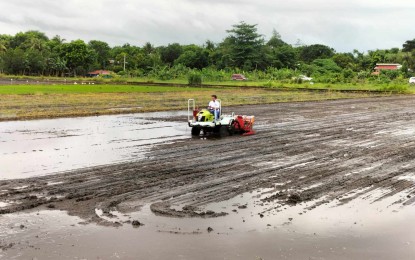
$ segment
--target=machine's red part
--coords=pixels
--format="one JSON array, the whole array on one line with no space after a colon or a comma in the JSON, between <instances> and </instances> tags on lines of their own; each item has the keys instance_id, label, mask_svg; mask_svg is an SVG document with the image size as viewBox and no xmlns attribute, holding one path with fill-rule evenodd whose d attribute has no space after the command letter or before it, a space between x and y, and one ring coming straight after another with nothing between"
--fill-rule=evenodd
<instances>
[{"instance_id":1,"label":"machine's red part","mask_svg":"<svg viewBox=\"0 0 415 260\"><path fill-rule=\"evenodd\" d=\"M235 130L243 133L243 135L250 135L255 134L255 131L253 131L253 125L254 121L253 117L248 117L239 115L235 117L235 120L233 125Z\"/></svg>"},{"instance_id":2,"label":"machine's red part","mask_svg":"<svg viewBox=\"0 0 415 260\"><path fill-rule=\"evenodd\" d=\"M200 110L197 108L193 110L193 118L196 119L197 115L198 114Z\"/></svg>"},{"instance_id":3,"label":"machine's red part","mask_svg":"<svg viewBox=\"0 0 415 260\"><path fill-rule=\"evenodd\" d=\"M251 130L251 131L243 133L242 135L244 136L253 135L257 132L253 131L255 130Z\"/></svg>"}]
</instances>

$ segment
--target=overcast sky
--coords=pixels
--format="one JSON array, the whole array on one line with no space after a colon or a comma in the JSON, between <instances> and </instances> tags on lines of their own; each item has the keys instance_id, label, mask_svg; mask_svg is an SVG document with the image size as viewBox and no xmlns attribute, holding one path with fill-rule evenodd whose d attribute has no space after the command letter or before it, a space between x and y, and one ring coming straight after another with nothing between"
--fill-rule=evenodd
<instances>
[{"instance_id":1,"label":"overcast sky","mask_svg":"<svg viewBox=\"0 0 415 260\"><path fill-rule=\"evenodd\" d=\"M227 35L226 31L241 21L251 24L257 24L258 31L267 39L271 36L273 28L281 34L283 40L294 45L299 38L303 44L324 44L334 48L337 52L349 52L355 49L362 51L397 47L401 48L404 42L415 38L415 1L409 0L210 0L38 0L0 0L0 33L13 35L20 31L37 30L44 32L50 37L59 35L68 41L77 39L106 41L112 46L127 43L141 47L146 41L158 46L176 42L182 44L194 43L202 45L207 39L217 43L222 41Z\"/></svg>"}]
</instances>

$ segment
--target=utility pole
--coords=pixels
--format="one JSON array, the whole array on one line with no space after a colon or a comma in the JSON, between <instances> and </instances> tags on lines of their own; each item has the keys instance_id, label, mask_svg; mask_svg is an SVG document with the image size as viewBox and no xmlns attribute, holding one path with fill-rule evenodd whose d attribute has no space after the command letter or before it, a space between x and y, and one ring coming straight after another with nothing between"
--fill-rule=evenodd
<instances>
[{"instance_id":1,"label":"utility pole","mask_svg":"<svg viewBox=\"0 0 415 260\"><path fill-rule=\"evenodd\" d=\"M124 72L125 72L126 62L126 54L124 53L123 67Z\"/></svg>"}]
</instances>

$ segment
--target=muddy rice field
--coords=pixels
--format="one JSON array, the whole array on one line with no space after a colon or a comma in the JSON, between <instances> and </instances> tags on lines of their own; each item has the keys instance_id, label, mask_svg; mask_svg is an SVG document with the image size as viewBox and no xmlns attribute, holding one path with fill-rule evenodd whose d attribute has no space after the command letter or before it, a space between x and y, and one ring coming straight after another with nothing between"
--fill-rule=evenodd
<instances>
[{"instance_id":1,"label":"muddy rice field","mask_svg":"<svg viewBox=\"0 0 415 260\"><path fill-rule=\"evenodd\" d=\"M0 123L0 164L4 165L0 171L0 259L368 259L413 259L415 252L415 99L411 96L339 100L335 101L284 103L226 108L224 112L256 116L256 135L223 137L209 136L191 137L185 111L160 113L10 122Z\"/></svg>"}]
</instances>

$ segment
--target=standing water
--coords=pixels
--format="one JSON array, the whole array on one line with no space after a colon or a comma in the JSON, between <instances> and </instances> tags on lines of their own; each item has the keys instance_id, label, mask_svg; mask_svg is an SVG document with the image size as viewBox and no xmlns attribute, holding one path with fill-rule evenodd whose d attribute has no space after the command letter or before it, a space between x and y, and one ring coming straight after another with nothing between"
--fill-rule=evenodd
<instances>
[{"instance_id":1,"label":"standing water","mask_svg":"<svg viewBox=\"0 0 415 260\"><path fill-rule=\"evenodd\" d=\"M26 178L87 167L136 160L142 158L147 150L155 145L189 137L188 126L183 122L172 122L153 118L165 118L173 116L183 116L186 112L158 112L152 113L90 117L51 119L43 120L0 122L0 179Z\"/></svg>"}]
</instances>

